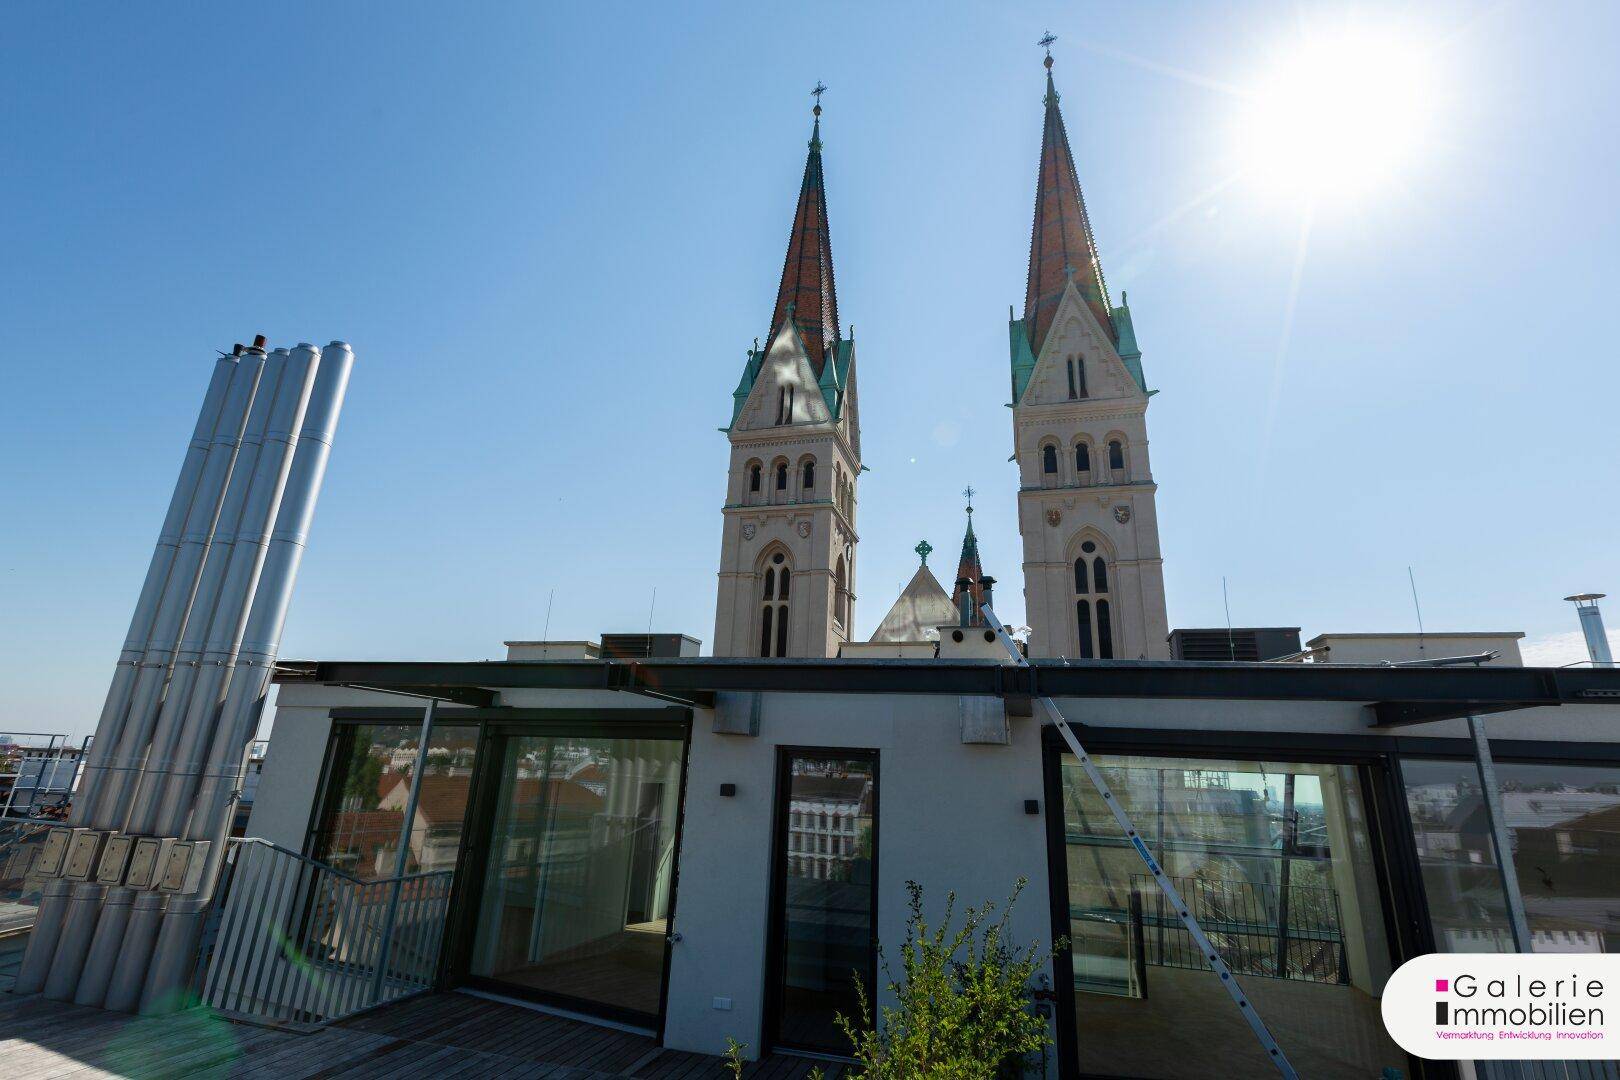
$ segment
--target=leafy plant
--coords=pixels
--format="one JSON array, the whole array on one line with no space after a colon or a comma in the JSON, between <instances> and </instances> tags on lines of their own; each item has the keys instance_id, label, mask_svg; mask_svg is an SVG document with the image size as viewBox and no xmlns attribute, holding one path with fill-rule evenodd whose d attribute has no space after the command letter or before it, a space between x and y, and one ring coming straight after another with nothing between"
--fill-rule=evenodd
<instances>
[{"instance_id":1,"label":"leafy plant","mask_svg":"<svg viewBox=\"0 0 1620 1080\"><path fill-rule=\"evenodd\" d=\"M889 990L899 1004L883 1008L876 1024L868 1027L840 1014L838 1024L852 1044L857 1067L848 1075L876 1080L925 1077L935 1080L990 1080L1026 1073L1033 1055L1051 1042L1045 1019L1033 1008L1030 985L1060 943L1041 953L1036 944L1021 948L1009 939L1007 921L1027 879L1019 878L998 919L993 922L994 902L964 909L962 926L952 932L956 894L948 893L942 923L931 928L922 912L922 887L908 880L909 906L906 935L901 950L901 975L897 978L881 945L879 951ZM862 1018L872 1015L867 988L856 980Z\"/></svg>"},{"instance_id":2,"label":"leafy plant","mask_svg":"<svg viewBox=\"0 0 1620 1080\"><path fill-rule=\"evenodd\" d=\"M727 1046L725 1057L725 1066L735 1080L741 1080L746 1063L742 1053L748 1048L746 1044L738 1043L732 1036L727 1036L726 1040Z\"/></svg>"}]
</instances>

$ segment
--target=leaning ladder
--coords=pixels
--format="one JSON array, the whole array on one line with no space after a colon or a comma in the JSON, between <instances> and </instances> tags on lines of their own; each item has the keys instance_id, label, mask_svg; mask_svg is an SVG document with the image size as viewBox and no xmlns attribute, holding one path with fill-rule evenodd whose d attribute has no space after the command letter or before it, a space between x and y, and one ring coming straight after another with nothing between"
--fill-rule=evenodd
<instances>
[{"instance_id":1,"label":"leaning ladder","mask_svg":"<svg viewBox=\"0 0 1620 1080\"><path fill-rule=\"evenodd\" d=\"M1093 761L1051 697L1042 696L1035 699L1065 741L1185 928L1228 994L1233 1000L1269 1058L1281 1074L1289 1080L1297 1080L1297 1074L1279 1045L1225 963L1198 924L1170 878L1149 851L1124 808L1119 804L1101 771ZM1030 668L1029 663L989 605L984 604L980 611L1018 667Z\"/></svg>"}]
</instances>

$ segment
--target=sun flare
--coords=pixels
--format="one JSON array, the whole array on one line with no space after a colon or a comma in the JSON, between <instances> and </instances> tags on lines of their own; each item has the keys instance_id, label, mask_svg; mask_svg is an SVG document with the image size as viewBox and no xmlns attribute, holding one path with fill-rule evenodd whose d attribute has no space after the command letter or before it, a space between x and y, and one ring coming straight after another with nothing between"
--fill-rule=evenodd
<instances>
[{"instance_id":1,"label":"sun flare","mask_svg":"<svg viewBox=\"0 0 1620 1080\"><path fill-rule=\"evenodd\" d=\"M1306 35L1293 42L1247 91L1237 127L1236 149L1241 170L1265 188L1313 199L1355 197L1382 187L1413 165L1429 138L1436 84L1434 58L1415 41L1392 32L1357 27Z\"/></svg>"}]
</instances>

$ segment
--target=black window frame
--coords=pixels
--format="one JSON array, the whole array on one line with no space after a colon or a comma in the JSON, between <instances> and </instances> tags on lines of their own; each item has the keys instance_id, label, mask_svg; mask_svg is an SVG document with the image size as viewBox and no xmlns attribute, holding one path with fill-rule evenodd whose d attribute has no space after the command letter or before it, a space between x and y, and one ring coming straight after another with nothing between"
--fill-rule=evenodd
<instances>
[{"instance_id":1,"label":"black window frame","mask_svg":"<svg viewBox=\"0 0 1620 1080\"><path fill-rule=\"evenodd\" d=\"M662 1042L668 1015L668 996L672 949L671 935L678 924L679 881L691 744L692 710L673 706L667 709L544 709L510 710L525 716L488 721L484 724L472 787L474 793L463 844L441 963L449 986L465 986L571 1011L646 1031ZM654 1016L592 1000L587 1000L471 974L470 964L488 859L488 838L499 802L500 774L509 738L556 737L652 739L682 743L667 933L664 942L658 1013Z\"/></svg>"},{"instance_id":2,"label":"black window frame","mask_svg":"<svg viewBox=\"0 0 1620 1080\"><path fill-rule=\"evenodd\" d=\"M777 1039L782 1013L786 881L791 834L791 761L796 757L835 760L863 759L872 763L871 919L868 950L869 966L865 979L870 1007L875 1010L880 988L878 955L880 906L881 812L882 803L881 752L877 747L778 745L775 756L775 783L771 805L772 846L768 900L765 981L761 1033L763 1049L839 1057L823 1048L798 1047Z\"/></svg>"},{"instance_id":3,"label":"black window frame","mask_svg":"<svg viewBox=\"0 0 1620 1080\"><path fill-rule=\"evenodd\" d=\"M1402 764L1408 758L1474 759L1473 743L1468 738L1284 731L1253 732L1207 729L1106 727L1089 726L1081 737L1087 752L1094 755L1141 754L1199 758L1355 765L1373 840L1383 919L1393 965L1437 950L1406 795ZM1042 766L1045 801L1052 940L1068 936L1068 882L1060 763L1070 749L1054 727L1042 730ZM1569 742L1493 739L1490 744L1496 762L1620 765L1620 743ZM1078 1050L1071 954L1063 949L1052 958L1057 1014L1059 1076L1067 1080L1092 1080L1096 1075L1077 1072ZM1408 1075L1415 1080L1455 1080L1460 1074L1455 1063L1408 1057Z\"/></svg>"}]
</instances>

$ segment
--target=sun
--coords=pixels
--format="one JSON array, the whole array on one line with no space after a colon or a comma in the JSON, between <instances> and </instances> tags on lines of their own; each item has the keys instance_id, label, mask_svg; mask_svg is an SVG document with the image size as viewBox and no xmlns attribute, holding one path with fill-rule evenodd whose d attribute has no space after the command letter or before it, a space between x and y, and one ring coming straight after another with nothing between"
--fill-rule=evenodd
<instances>
[{"instance_id":1,"label":"sun","mask_svg":"<svg viewBox=\"0 0 1620 1080\"><path fill-rule=\"evenodd\" d=\"M1433 57L1414 36L1388 28L1342 27L1302 34L1280 51L1277 58L1242 95L1235 138L1239 169L1263 188L1316 200L1360 197L1388 185L1419 160L1429 140L1436 88L1436 69Z\"/></svg>"}]
</instances>

